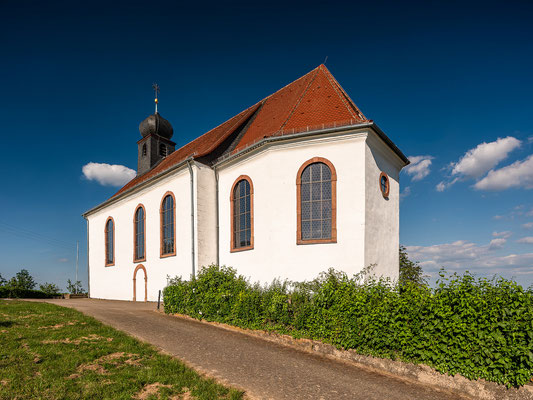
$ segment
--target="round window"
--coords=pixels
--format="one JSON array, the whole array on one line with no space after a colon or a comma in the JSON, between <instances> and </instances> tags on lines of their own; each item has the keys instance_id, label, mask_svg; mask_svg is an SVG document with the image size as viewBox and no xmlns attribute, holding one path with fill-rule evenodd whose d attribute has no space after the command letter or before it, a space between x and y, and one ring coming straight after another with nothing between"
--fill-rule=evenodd
<instances>
[{"instance_id":1,"label":"round window","mask_svg":"<svg viewBox=\"0 0 533 400\"><path fill-rule=\"evenodd\" d=\"M389 195L390 186L389 179L388 175L384 172L382 172L379 179L380 189L382 193L383 197L387 198Z\"/></svg>"}]
</instances>

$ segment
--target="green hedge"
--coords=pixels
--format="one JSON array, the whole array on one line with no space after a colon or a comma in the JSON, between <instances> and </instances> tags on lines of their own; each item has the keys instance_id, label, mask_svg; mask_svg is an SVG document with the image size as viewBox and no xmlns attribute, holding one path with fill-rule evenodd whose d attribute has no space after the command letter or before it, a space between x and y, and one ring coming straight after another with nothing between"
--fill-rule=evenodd
<instances>
[{"instance_id":1,"label":"green hedge","mask_svg":"<svg viewBox=\"0 0 533 400\"><path fill-rule=\"evenodd\" d=\"M0 298L40 298L38 299L45 298L51 298L55 296L44 292L39 290L26 289L14 288L6 286L2 286L4 287L0 287Z\"/></svg>"},{"instance_id":2,"label":"green hedge","mask_svg":"<svg viewBox=\"0 0 533 400\"><path fill-rule=\"evenodd\" d=\"M355 349L358 353L430 365L441 373L460 374L470 379L482 378L509 386L520 386L530 381L533 374L533 292L505 279L477 279L469 274L448 277L442 274L436 288L412 285L396 286L385 280L363 280L362 274L350 278L342 273L331 270L311 282L295 283L275 281L269 286L252 285L232 268L211 266L201 270L196 278L188 282L175 277L164 291L165 312L186 314L199 319L221 322L247 328L272 330L298 337L305 337L323 341L345 349Z\"/></svg>"}]
</instances>

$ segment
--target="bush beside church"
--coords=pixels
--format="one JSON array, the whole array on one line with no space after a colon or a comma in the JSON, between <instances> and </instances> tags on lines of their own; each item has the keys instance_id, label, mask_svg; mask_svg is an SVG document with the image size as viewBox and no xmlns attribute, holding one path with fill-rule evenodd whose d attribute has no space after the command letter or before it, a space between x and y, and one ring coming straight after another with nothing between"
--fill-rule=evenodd
<instances>
[{"instance_id":1,"label":"bush beside church","mask_svg":"<svg viewBox=\"0 0 533 400\"><path fill-rule=\"evenodd\" d=\"M180 278L173 279L164 291L165 312L184 314L200 319L225 323L245 328L273 330L281 333L323 341L345 349L355 349L358 353L429 365L442 373L462 375L470 379L484 379L509 386L520 386L529 382L533 374L533 291L524 289L514 282L503 279L476 279L471 274L447 276L443 273L435 288L408 279L398 284L385 279L374 280L366 271L351 278L344 273L331 270L308 282L299 283L275 281L269 285L252 284L232 268L213 266L201 270L195 279L186 282Z\"/></svg>"}]
</instances>

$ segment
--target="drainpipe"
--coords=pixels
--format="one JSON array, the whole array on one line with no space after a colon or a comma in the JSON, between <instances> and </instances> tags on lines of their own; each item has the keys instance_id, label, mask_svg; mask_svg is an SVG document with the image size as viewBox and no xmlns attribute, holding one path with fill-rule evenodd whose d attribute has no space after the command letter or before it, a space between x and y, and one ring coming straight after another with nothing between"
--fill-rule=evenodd
<instances>
[{"instance_id":1,"label":"drainpipe","mask_svg":"<svg viewBox=\"0 0 533 400\"><path fill-rule=\"evenodd\" d=\"M219 258L219 178L218 171L216 166L214 166L214 170L216 183L216 265L218 266L220 265Z\"/></svg>"},{"instance_id":2,"label":"drainpipe","mask_svg":"<svg viewBox=\"0 0 533 400\"><path fill-rule=\"evenodd\" d=\"M90 298L90 277L89 258L89 221L87 217L84 217L85 221L86 219L87 233L87 265L88 291L88 298Z\"/></svg>"},{"instance_id":3,"label":"drainpipe","mask_svg":"<svg viewBox=\"0 0 533 400\"><path fill-rule=\"evenodd\" d=\"M193 171L191 165L191 160L188 158L187 163L190 175L190 189L191 211L191 245L192 267L192 277L196 276L195 275L195 240L194 217L194 186Z\"/></svg>"}]
</instances>

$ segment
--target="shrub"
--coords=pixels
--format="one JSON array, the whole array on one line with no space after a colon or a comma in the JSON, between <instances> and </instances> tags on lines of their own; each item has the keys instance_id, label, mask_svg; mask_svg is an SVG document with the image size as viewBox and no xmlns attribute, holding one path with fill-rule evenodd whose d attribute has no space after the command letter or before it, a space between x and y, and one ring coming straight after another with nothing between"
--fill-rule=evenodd
<instances>
[{"instance_id":1,"label":"shrub","mask_svg":"<svg viewBox=\"0 0 533 400\"><path fill-rule=\"evenodd\" d=\"M26 290L31 290L35 288L36 284L33 278L26 269L22 269L9 281L8 286L14 288Z\"/></svg>"},{"instance_id":2,"label":"shrub","mask_svg":"<svg viewBox=\"0 0 533 400\"><path fill-rule=\"evenodd\" d=\"M187 314L196 318L227 323L246 328L271 329L298 337L305 337L323 341L345 349L354 349L359 353L426 364L443 373L454 374L459 373L470 379L481 378L510 386L520 386L530 381L533 373L533 291L524 289L513 281L502 279L477 279L470 274L448 276L443 272L436 288L432 289L415 280L407 280L398 285L387 280L371 278L368 270L351 278L341 272L330 270L310 282L297 283L277 280L268 286L252 285L232 268L211 266L200 270L197 277L187 282L177 277L164 291L165 312Z\"/></svg>"},{"instance_id":3,"label":"shrub","mask_svg":"<svg viewBox=\"0 0 533 400\"><path fill-rule=\"evenodd\" d=\"M60 290L56 285L47 283L40 285L40 290L34 290L36 283L27 270L23 269L8 281L6 281L0 274L0 298L49 298L59 294Z\"/></svg>"},{"instance_id":4,"label":"shrub","mask_svg":"<svg viewBox=\"0 0 533 400\"><path fill-rule=\"evenodd\" d=\"M39 290L27 289L15 288L8 286L0 287L0 298L50 298L54 296Z\"/></svg>"},{"instance_id":5,"label":"shrub","mask_svg":"<svg viewBox=\"0 0 533 400\"><path fill-rule=\"evenodd\" d=\"M45 283L40 285L40 290L45 293L52 296L56 296L60 294L60 290L59 287L54 284L49 283Z\"/></svg>"},{"instance_id":6,"label":"shrub","mask_svg":"<svg viewBox=\"0 0 533 400\"><path fill-rule=\"evenodd\" d=\"M427 284L426 276L424 276L422 268L418 262L410 260L408 256L406 248L400 244L399 251L399 285L402 286L408 282L416 284L422 286L426 286Z\"/></svg>"},{"instance_id":7,"label":"shrub","mask_svg":"<svg viewBox=\"0 0 533 400\"><path fill-rule=\"evenodd\" d=\"M82 286L81 281L72 282L69 278L67 281L67 291L71 294L83 294L85 293Z\"/></svg>"}]
</instances>

